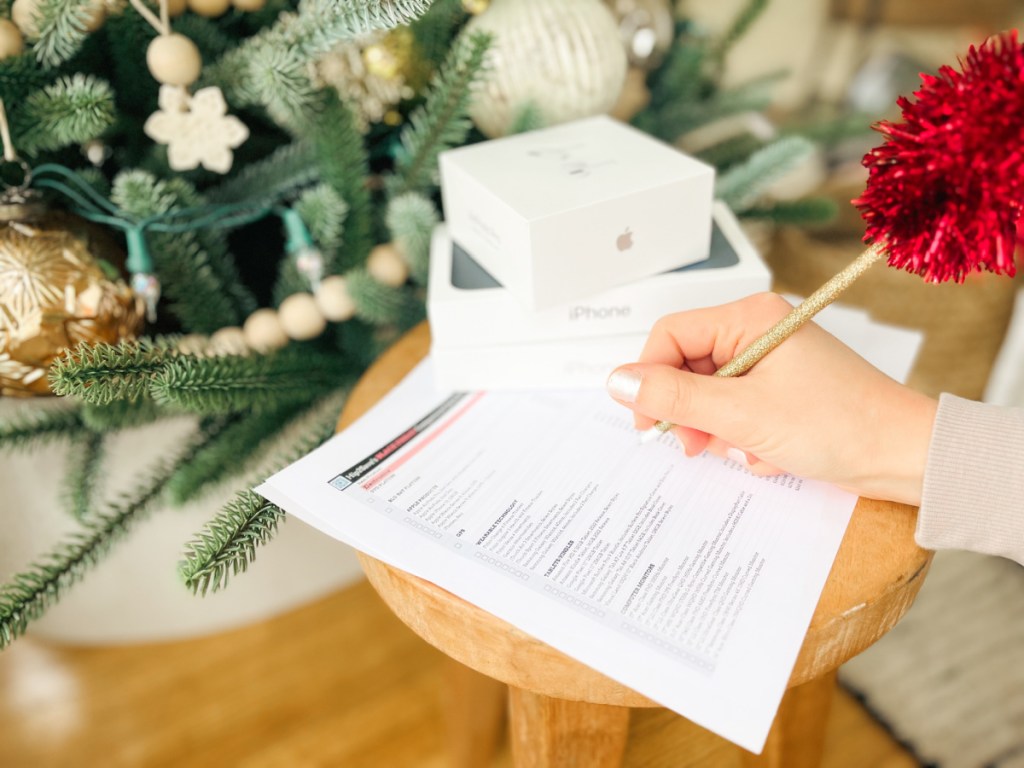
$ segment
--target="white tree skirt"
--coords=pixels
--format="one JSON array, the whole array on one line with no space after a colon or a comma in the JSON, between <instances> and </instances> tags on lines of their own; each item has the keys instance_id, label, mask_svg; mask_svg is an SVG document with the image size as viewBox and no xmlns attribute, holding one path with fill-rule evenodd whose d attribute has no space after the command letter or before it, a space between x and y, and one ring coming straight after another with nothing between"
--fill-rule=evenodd
<instances>
[{"instance_id":1,"label":"white tree skirt","mask_svg":"<svg viewBox=\"0 0 1024 768\"><path fill-rule=\"evenodd\" d=\"M199 501L178 509L157 508L94 569L29 630L33 636L74 644L115 644L180 638L205 634L266 618L350 584L361 576L354 553L348 547L288 517L273 541L261 550L248 572L233 578L227 589L204 598L191 595L176 574L185 544L239 488L237 477ZM0 454L0 581L4 582L76 528L60 498L67 446L56 443L28 453ZM106 493L131 490L132 479L158 456L162 447L178 444L190 430L190 423L182 418L117 434L106 459ZM17 401L0 399L0 414L23 408L48 407L53 401Z\"/></svg>"}]
</instances>

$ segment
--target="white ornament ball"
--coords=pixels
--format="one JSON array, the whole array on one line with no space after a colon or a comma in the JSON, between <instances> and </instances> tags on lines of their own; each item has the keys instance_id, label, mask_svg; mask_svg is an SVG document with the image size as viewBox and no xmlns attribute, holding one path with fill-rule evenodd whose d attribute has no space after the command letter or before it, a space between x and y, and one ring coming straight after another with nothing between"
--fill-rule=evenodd
<instances>
[{"instance_id":1,"label":"white ornament ball","mask_svg":"<svg viewBox=\"0 0 1024 768\"><path fill-rule=\"evenodd\" d=\"M180 34L173 33L166 35L160 35L153 39L147 48L146 57L147 65L152 76L161 84L175 86L188 86L198 79L202 66L201 55L196 45L187 37Z\"/></svg>"},{"instance_id":2,"label":"white ornament ball","mask_svg":"<svg viewBox=\"0 0 1024 768\"><path fill-rule=\"evenodd\" d=\"M265 7L266 3L266 0L232 0L234 7L239 10L245 12L253 12L258 11Z\"/></svg>"},{"instance_id":3,"label":"white ornament ball","mask_svg":"<svg viewBox=\"0 0 1024 768\"><path fill-rule=\"evenodd\" d=\"M230 326L219 329L210 336L210 350L216 355L246 355L249 351L242 328L235 326Z\"/></svg>"},{"instance_id":4,"label":"white ornament ball","mask_svg":"<svg viewBox=\"0 0 1024 768\"><path fill-rule=\"evenodd\" d=\"M331 322L342 322L352 318L355 314L356 306L348 290L347 281L341 276L334 275L324 278L315 293L315 300L322 314Z\"/></svg>"},{"instance_id":5,"label":"white ornament ball","mask_svg":"<svg viewBox=\"0 0 1024 768\"><path fill-rule=\"evenodd\" d=\"M38 22L38 8L39 0L15 0L11 6L11 19L15 25L19 28L24 37L30 40L33 40L39 37Z\"/></svg>"},{"instance_id":6,"label":"white ornament ball","mask_svg":"<svg viewBox=\"0 0 1024 768\"><path fill-rule=\"evenodd\" d=\"M198 15L208 18L214 18L223 15L231 6L231 0L187 0L187 5L190 10Z\"/></svg>"},{"instance_id":7,"label":"white ornament ball","mask_svg":"<svg viewBox=\"0 0 1024 768\"><path fill-rule=\"evenodd\" d=\"M6 19L0 19L0 60L1 60L21 54L24 48L24 43L21 31L14 23Z\"/></svg>"},{"instance_id":8,"label":"white ornament ball","mask_svg":"<svg viewBox=\"0 0 1024 768\"><path fill-rule=\"evenodd\" d=\"M627 58L621 42L618 26L610 10L599 0L494 0L487 10L469 21L465 32L481 31L490 33L494 38L488 53L491 68L471 104L470 114L477 127L490 138L504 135L515 118L528 106L536 107L545 126L608 112L616 102L627 70Z\"/></svg>"},{"instance_id":9,"label":"white ornament ball","mask_svg":"<svg viewBox=\"0 0 1024 768\"><path fill-rule=\"evenodd\" d=\"M278 309L278 317L282 327L289 338L300 341L314 338L320 335L326 328L326 319L319 309L313 296L308 293L300 292L289 296L282 302Z\"/></svg>"},{"instance_id":10,"label":"white ornament ball","mask_svg":"<svg viewBox=\"0 0 1024 768\"><path fill-rule=\"evenodd\" d=\"M409 269L404 259L396 246L390 243L386 243L377 246L371 250L366 263L367 272L377 281L387 286L398 287L405 283L409 275Z\"/></svg>"},{"instance_id":11,"label":"white ornament ball","mask_svg":"<svg viewBox=\"0 0 1024 768\"><path fill-rule=\"evenodd\" d=\"M243 331L246 344L256 351L265 353L286 346L288 339L277 312L270 308L261 308L252 313L244 322Z\"/></svg>"}]
</instances>

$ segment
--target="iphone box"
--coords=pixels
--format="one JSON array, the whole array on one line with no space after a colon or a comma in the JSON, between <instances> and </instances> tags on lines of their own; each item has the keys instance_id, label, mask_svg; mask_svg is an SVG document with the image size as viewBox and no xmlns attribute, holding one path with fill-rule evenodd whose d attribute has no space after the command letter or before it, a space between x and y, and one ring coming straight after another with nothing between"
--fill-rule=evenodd
<instances>
[{"instance_id":1,"label":"iphone box","mask_svg":"<svg viewBox=\"0 0 1024 768\"><path fill-rule=\"evenodd\" d=\"M450 150L439 156L444 213L452 240L464 249L528 309L544 309L588 296L620 284L697 262L708 257L715 169L642 132L604 115Z\"/></svg>"},{"instance_id":2,"label":"iphone box","mask_svg":"<svg viewBox=\"0 0 1024 768\"><path fill-rule=\"evenodd\" d=\"M521 304L474 260L466 250L453 243L443 224L435 230L432 241L427 307L435 347L445 350L488 347L546 341L603 338L627 334L646 334L661 316L679 311L729 302L770 288L771 274L725 204L717 201L714 206L714 226L709 258L698 263L642 279L548 309L532 312Z\"/></svg>"}]
</instances>

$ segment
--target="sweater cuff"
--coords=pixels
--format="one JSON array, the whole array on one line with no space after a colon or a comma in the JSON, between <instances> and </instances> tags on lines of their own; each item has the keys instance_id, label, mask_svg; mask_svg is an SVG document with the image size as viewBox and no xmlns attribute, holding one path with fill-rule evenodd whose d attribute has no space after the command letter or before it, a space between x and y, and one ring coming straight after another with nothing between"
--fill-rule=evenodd
<instances>
[{"instance_id":1,"label":"sweater cuff","mask_svg":"<svg viewBox=\"0 0 1024 768\"><path fill-rule=\"evenodd\" d=\"M932 549L962 549L1008 557L1024 564L1024 410L990 405L943 394L940 398L929 449L915 538L920 546Z\"/></svg>"}]
</instances>

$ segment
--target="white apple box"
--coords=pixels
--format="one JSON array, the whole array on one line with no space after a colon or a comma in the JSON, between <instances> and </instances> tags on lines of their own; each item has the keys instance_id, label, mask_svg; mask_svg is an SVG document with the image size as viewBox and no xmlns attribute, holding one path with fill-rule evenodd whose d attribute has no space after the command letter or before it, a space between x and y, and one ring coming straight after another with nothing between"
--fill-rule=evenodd
<instances>
[{"instance_id":1,"label":"white apple box","mask_svg":"<svg viewBox=\"0 0 1024 768\"><path fill-rule=\"evenodd\" d=\"M441 356L434 369L443 371L453 349L499 347L506 350L505 345L584 339L601 339L628 334L645 336L660 317L674 312L729 302L770 288L771 274L724 202L714 203L714 228L708 260L622 285L585 298L532 313L478 265L466 251L453 243L442 224L435 230L432 242L427 307L435 353ZM526 377L539 379L542 386L544 375L537 364L530 364L510 378L499 372L507 367L497 360L493 372L482 379L460 375L449 378L462 390L480 385L489 388L520 385ZM593 382L593 378L575 375L559 379L573 384ZM568 366L567 370L582 372L585 365ZM616 346L608 354L621 354L622 347Z\"/></svg>"},{"instance_id":2,"label":"white apple box","mask_svg":"<svg viewBox=\"0 0 1024 768\"><path fill-rule=\"evenodd\" d=\"M538 310L590 295L627 282L707 259L710 240L714 169L640 131L602 115L545 129L449 150L440 157L442 195L450 236L527 308Z\"/></svg>"}]
</instances>

